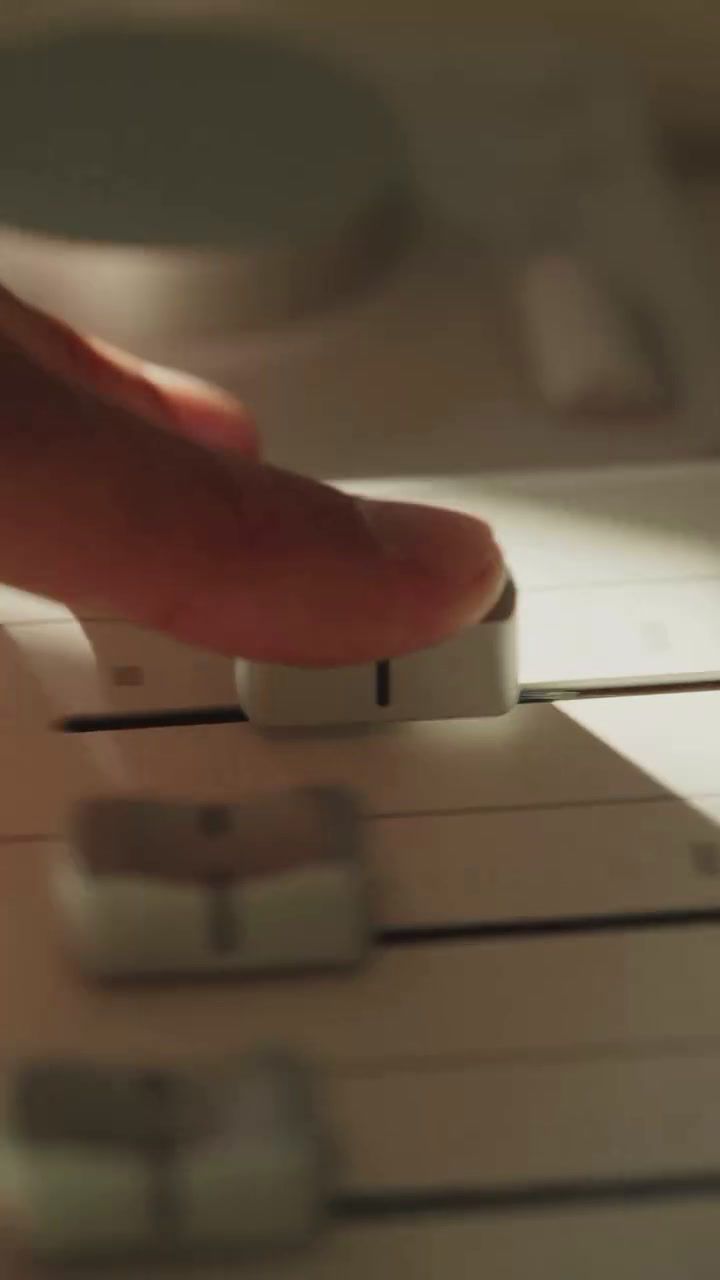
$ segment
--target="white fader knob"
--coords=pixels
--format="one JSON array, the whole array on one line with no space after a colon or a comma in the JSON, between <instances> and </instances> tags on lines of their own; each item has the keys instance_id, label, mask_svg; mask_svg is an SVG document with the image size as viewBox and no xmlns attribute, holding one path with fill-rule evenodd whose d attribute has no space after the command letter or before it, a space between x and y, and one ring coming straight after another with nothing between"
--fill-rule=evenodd
<instances>
[{"instance_id":1,"label":"white fader knob","mask_svg":"<svg viewBox=\"0 0 720 1280\"><path fill-rule=\"evenodd\" d=\"M3 1081L0 1127L0 1194L31 1254L48 1261L81 1262L97 1258L183 1258L302 1243L321 1225L331 1170L331 1151L317 1114L310 1081L301 1065L281 1055L263 1052L219 1068L151 1069L100 1064L59 1062L21 1064L9 1069Z\"/></svg>"},{"instance_id":2,"label":"white fader knob","mask_svg":"<svg viewBox=\"0 0 720 1280\"><path fill-rule=\"evenodd\" d=\"M98 977L264 972L354 965L364 958L371 944L370 888L362 854L364 824L356 799L347 791L328 787L298 789L236 805L207 805L118 798L90 801L79 807L53 870L54 891L72 947L85 971Z\"/></svg>"},{"instance_id":3,"label":"white fader knob","mask_svg":"<svg viewBox=\"0 0 720 1280\"><path fill-rule=\"evenodd\" d=\"M268 728L482 717L505 714L517 704L519 691L517 670L516 615L516 591L510 580L496 608L482 622L436 646L390 661L334 668L304 668L239 661L235 666L239 700L252 723Z\"/></svg>"}]
</instances>

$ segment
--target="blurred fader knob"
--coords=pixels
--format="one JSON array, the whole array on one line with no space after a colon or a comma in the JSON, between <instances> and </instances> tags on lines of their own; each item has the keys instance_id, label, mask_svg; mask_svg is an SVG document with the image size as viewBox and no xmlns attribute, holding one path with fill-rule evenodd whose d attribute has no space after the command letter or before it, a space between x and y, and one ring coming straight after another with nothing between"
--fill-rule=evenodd
<instances>
[{"instance_id":1,"label":"blurred fader knob","mask_svg":"<svg viewBox=\"0 0 720 1280\"><path fill-rule=\"evenodd\" d=\"M18 1234L32 1257L48 1263L179 1261L237 1257L241 1253L308 1244L323 1223L335 1151L318 1106L314 1081L302 1062L277 1051L259 1051L237 1060L216 1064L151 1068L87 1060L4 1063L0 1085L0 1192L7 1215L17 1220Z\"/></svg>"},{"instance_id":2,"label":"blurred fader knob","mask_svg":"<svg viewBox=\"0 0 720 1280\"><path fill-rule=\"evenodd\" d=\"M71 322L110 340L129 342L280 324L338 301L371 283L407 244L413 220L412 182L402 132L383 99L356 71L278 35L259 33L236 24L214 27L206 24L88 28L0 47L0 151L4 162L0 193L0 277L32 301L55 310Z\"/></svg>"},{"instance_id":3,"label":"blurred fader knob","mask_svg":"<svg viewBox=\"0 0 720 1280\"><path fill-rule=\"evenodd\" d=\"M53 886L70 945L89 976L109 978L186 974L249 973L351 967L366 959L372 944L370 888L364 853L364 821L355 793L329 786L296 788L251 798L234 805L213 805L124 797L99 798L81 803L59 849L53 876Z\"/></svg>"}]
</instances>

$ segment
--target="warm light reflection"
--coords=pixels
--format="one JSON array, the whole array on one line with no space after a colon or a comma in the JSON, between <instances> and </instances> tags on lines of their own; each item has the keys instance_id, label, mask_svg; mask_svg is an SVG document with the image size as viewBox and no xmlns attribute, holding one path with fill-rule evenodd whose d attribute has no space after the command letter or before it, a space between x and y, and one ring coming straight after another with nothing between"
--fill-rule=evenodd
<instances>
[{"instance_id":1,"label":"warm light reflection","mask_svg":"<svg viewBox=\"0 0 720 1280\"><path fill-rule=\"evenodd\" d=\"M482 517L493 525L519 589L520 679L526 682L649 676L710 671L720 666L720 527L715 496L720 467L710 462L698 466L688 465L573 472L354 481L345 488L377 497L391 497L457 508Z\"/></svg>"},{"instance_id":2,"label":"warm light reflection","mask_svg":"<svg viewBox=\"0 0 720 1280\"><path fill-rule=\"evenodd\" d=\"M643 697L640 701L630 698L566 704L555 709L555 714L561 714L606 746L619 759L630 763L672 795L693 798L692 803L704 812L705 797L720 796L720 784L717 727L720 716L720 693L693 693L682 695L662 695ZM717 817L717 805L712 805L711 814Z\"/></svg>"},{"instance_id":3,"label":"warm light reflection","mask_svg":"<svg viewBox=\"0 0 720 1280\"><path fill-rule=\"evenodd\" d=\"M221 300L231 278L241 292L247 271L240 256L227 252L109 245L39 236L0 226L0 263L4 284L36 305L57 314L78 329L101 334L118 343L133 347L151 340L204 329L208 304L214 304L215 321L222 317Z\"/></svg>"}]
</instances>

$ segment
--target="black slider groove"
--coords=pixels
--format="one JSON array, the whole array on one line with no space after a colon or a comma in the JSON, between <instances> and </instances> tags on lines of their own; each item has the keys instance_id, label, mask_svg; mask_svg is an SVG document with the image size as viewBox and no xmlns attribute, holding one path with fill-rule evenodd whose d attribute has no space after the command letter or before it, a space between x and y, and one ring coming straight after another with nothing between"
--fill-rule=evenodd
<instances>
[{"instance_id":1,"label":"black slider groove","mask_svg":"<svg viewBox=\"0 0 720 1280\"><path fill-rule=\"evenodd\" d=\"M376 696L376 704L380 707L389 707L391 700L391 669L389 660L384 660L376 663L375 674Z\"/></svg>"}]
</instances>

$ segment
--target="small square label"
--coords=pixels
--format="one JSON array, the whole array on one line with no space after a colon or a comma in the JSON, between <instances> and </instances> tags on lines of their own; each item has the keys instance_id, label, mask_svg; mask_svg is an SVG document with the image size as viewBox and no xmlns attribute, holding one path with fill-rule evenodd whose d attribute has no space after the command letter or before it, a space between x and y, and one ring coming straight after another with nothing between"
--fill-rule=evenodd
<instances>
[{"instance_id":1,"label":"small square label","mask_svg":"<svg viewBox=\"0 0 720 1280\"><path fill-rule=\"evenodd\" d=\"M145 681L145 677L143 669L139 666L135 665L122 665L111 667L111 679L113 686L125 688L130 687L140 687L144 685Z\"/></svg>"}]
</instances>

